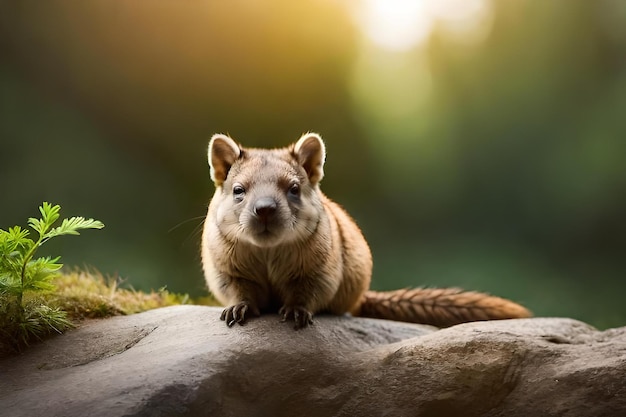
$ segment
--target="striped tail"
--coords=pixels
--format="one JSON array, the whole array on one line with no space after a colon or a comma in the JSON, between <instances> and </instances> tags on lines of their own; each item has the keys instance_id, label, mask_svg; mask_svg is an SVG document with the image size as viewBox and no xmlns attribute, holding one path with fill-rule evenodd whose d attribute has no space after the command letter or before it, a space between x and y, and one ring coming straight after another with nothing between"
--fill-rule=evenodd
<instances>
[{"instance_id":1,"label":"striped tail","mask_svg":"<svg viewBox=\"0 0 626 417\"><path fill-rule=\"evenodd\" d=\"M461 323L474 321L532 317L531 312L522 306L509 300L474 291L465 291L458 288L418 288L414 289L404 289L384 292L368 291L364 294L362 303L359 311L355 312L357 316L392 320L433 325L439 327L446 327Z\"/></svg>"}]
</instances>

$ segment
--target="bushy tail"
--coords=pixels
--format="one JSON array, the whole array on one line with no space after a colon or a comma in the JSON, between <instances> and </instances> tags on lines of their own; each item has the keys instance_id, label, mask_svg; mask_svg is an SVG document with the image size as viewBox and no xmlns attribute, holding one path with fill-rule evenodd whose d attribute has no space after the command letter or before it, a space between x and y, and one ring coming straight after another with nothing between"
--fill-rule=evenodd
<instances>
[{"instance_id":1,"label":"bushy tail","mask_svg":"<svg viewBox=\"0 0 626 417\"><path fill-rule=\"evenodd\" d=\"M415 289L404 289L385 292L367 291L364 295L360 310L354 313L358 316L434 325L438 327L446 327L461 323L473 321L532 317L530 311L520 305L508 300L483 293L471 291L465 291L458 288L417 288Z\"/></svg>"}]
</instances>

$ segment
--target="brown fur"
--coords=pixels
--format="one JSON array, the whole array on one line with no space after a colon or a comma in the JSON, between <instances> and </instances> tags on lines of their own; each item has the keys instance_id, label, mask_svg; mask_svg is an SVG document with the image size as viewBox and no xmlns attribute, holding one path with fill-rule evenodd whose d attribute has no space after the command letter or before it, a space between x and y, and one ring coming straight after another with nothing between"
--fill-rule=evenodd
<instances>
[{"instance_id":1,"label":"brown fur","mask_svg":"<svg viewBox=\"0 0 626 417\"><path fill-rule=\"evenodd\" d=\"M202 259L206 280L210 290L220 302L227 306L221 317L230 326L236 323L243 324L249 315L279 311L285 320L294 318L296 329L312 323L312 315L323 311L334 314L352 313L358 315L447 326L466 321L530 316L529 311L512 302L483 294L452 289L444 290L415 289L384 293L368 291L372 268L372 257L366 241L357 225L343 209L325 196L319 188L325 157L325 146L317 134L305 134L297 142L285 148L271 150L244 148L225 135L214 135L209 144L209 163L216 190L208 210L202 241Z\"/></svg>"}]
</instances>

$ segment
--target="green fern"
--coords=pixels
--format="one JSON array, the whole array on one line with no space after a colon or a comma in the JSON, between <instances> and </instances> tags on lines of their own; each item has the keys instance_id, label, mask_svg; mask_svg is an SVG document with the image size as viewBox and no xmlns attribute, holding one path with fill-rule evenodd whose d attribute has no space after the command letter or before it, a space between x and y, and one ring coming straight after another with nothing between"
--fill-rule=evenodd
<instances>
[{"instance_id":1,"label":"green fern","mask_svg":"<svg viewBox=\"0 0 626 417\"><path fill-rule=\"evenodd\" d=\"M25 295L49 292L55 289L53 281L62 265L59 261L60 257L42 257L34 259L35 252L51 238L64 235L80 235L79 230L90 229L101 229L105 225L97 220L78 217L65 218L58 227L53 227L60 216L60 206L45 202L39 207L41 218L29 218L28 224L39 236L35 239L30 238L30 231L17 226L11 227L7 231L0 229L0 352L6 343L15 350L33 339L39 339L53 332L61 332L71 326L64 312L46 305L40 300L25 302Z\"/></svg>"}]
</instances>

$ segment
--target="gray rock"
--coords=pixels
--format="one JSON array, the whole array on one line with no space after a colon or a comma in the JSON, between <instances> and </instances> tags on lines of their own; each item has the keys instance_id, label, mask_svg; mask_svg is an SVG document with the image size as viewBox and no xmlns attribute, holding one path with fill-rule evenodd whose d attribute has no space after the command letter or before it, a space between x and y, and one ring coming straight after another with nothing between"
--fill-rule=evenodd
<instances>
[{"instance_id":1,"label":"gray rock","mask_svg":"<svg viewBox=\"0 0 626 417\"><path fill-rule=\"evenodd\" d=\"M599 331L573 319L540 318L469 323L441 330L426 326L361 318L317 316L312 327L297 331L274 316L266 316L229 329L219 319L220 308L193 306L176 306L135 315L88 322L80 328L36 346L22 356L0 360L0 413L3 417L64 416L418 416L626 416L626 328Z\"/></svg>"}]
</instances>

